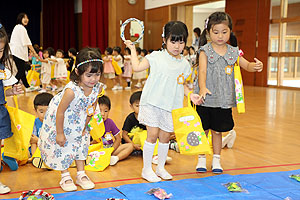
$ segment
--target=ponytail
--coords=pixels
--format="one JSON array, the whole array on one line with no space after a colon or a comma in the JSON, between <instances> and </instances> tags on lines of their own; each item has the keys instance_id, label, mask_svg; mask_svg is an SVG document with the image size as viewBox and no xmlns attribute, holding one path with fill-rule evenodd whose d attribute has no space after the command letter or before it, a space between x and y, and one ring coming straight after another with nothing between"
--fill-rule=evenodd
<instances>
[{"instance_id":1,"label":"ponytail","mask_svg":"<svg viewBox=\"0 0 300 200\"><path fill-rule=\"evenodd\" d=\"M232 31L230 34L230 36L229 41L231 46L236 47L238 46L237 38L236 37Z\"/></svg>"},{"instance_id":2,"label":"ponytail","mask_svg":"<svg viewBox=\"0 0 300 200\"><path fill-rule=\"evenodd\" d=\"M203 46L207 43L207 39L206 35L207 31L207 28L205 28L200 36L200 38L199 47Z\"/></svg>"}]
</instances>

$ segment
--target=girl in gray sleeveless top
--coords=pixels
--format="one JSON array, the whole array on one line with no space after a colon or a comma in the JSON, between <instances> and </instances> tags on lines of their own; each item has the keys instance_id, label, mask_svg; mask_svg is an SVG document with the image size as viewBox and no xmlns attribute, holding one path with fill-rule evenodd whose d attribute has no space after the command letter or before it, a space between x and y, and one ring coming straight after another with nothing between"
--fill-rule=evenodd
<instances>
[{"instance_id":1,"label":"girl in gray sleeveless top","mask_svg":"<svg viewBox=\"0 0 300 200\"><path fill-rule=\"evenodd\" d=\"M220 133L229 131L233 129L234 125L232 114L232 107L236 107L235 85L234 78L234 64L236 63L239 56L239 51L237 47L237 41L232 31L232 19L226 12L215 12L208 17L205 22L205 28L200 38L199 61L199 74L196 81L195 93L198 93L204 101L200 106L197 106L197 110L202 122L203 128L207 134L209 130L211 130L213 139L213 147L214 153L212 163L212 173L222 173L223 169L220 162L220 156L222 145L222 135ZM262 62L255 58L255 62L250 62L240 56L239 63L241 67L250 72L261 72L263 68ZM196 170L199 172L206 172L206 155L199 155ZM210 38L211 42L207 43L207 36ZM228 40L231 45L227 44Z\"/></svg>"}]
</instances>

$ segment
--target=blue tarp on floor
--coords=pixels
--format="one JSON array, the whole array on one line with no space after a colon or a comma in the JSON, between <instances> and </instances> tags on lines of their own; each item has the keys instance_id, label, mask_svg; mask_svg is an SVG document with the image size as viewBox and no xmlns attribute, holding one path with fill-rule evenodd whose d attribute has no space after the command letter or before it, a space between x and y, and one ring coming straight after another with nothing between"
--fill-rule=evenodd
<instances>
[{"instance_id":1,"label":"blue tarp on floor","mask_svg":"<svg viewBox=\"0 0 300 200\"><path fill-rule=\"evenodd\" d=\"M191 179L187 179L175 181L167 181L156 183L150 183L132 184L124 185L114 188L97 189L93 190L73 192L69 193L54 194L55 199L64 199L73 200L86 199L91 200L96 199L117 198L125 198L129 200L158 200L152 195L144 193L153 188L159 187L165 189L169 193L173 194L172 200L182 199L189 200L242 200L267 200L282 200L288 197L292 200L300 200L300 182L289 178L289 175L296 174L300 174L300 170L295 170L293 171L251 174L233 175L224 174L203 178ZM229 182L237 182L238 180L244 189L248 190L248 193L231 193L222 185Z\"/></svg>"}]
</instances>

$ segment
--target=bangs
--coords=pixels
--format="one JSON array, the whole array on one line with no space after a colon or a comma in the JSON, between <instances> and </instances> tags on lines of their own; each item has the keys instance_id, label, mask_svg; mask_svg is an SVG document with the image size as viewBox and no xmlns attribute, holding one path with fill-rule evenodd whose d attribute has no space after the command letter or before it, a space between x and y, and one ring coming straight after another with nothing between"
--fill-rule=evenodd
<instances>
[{"instance_id":1,"label":"bangs","mask_svg":"<svg viewBox=\"0 0 300 200\"><path fill-rule=\"evenodd\" d=\"M169 33L166 38L167 39L171 38L170 39L170 41L176 42L178 41L182 41L186 43L188 35L187 36L187 32L184 28L184 27L178 24L174 24L170 29Z\"/></svg>"},{"instance_id":2,"label":"bangs","mask_svg":"<svg viewBox=\"0 0 300 200\"><path fill-rule=\"evenodd\" d=\"M184 43L186 41L186 37L185 39L184 35L171 35L170 37L170 41L175 42L179 41L179 42L183 41Z\"/></svg>"},{"instance_id":3,"label":"bangs","mask_svg":"<svg viewBox=\"0 0 300 200\"><path fill-rule=\"evenodd\" d=\"M86 71L90 68L89 74L90 73L100 73L98 72L102 73L101 71L102 65L102 63L100 62L91 62L94 64L88 63L86 63L83 67L85 72Z\"/></svg>"}]
</instances>

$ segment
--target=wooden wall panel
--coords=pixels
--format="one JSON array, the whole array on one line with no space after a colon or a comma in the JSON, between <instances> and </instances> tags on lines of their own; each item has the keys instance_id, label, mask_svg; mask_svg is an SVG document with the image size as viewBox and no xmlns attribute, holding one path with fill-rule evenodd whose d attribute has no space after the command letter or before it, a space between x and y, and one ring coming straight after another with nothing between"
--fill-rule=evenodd
<instances>
[{"instance_id":1,"label":"wooden wall panel","mask_svg":"<svg viewBox=\"0 0 300 200\"><path fill-rule=\"evenodd\" d=\"M162 33L162 29L165 24L170 20L171 16L171 7L169 6L165 6L163 7L147 10L145 12L145 23L144 48L149 49L156 49L161 48L162 44L162 36L161 38Z\"/></svg>"},{"instance_id":2,"label":"wooden wall panel","mask_svg":"<svg viewBox=\"0 0 300 200\"><path fill-rule=\"evenodd\" d=\"M122 41L120 37L120 20L122 20L122 23L129 18L136 18L140 20L145 22L145 2L140 0L138 0L136 4L134 5L129 4L127 0L109 0L109 41L108 43L110 47L118 46L122 46L122 50L125 46ZM130 35L129 34L129 24L127 28L126 27L125 38L129 39Z\"/></svg>"},{"instance_id":3,"label":"wooden wall panel","mask_svg":"<svg viewBox=\"0 0 300 200\"><path fill-rule=\"evenodd\" d=\"M265 70L261 73L252 73L242 70L243 77L243 81L245 85L250 85L267 86L267 80L268 42L269 26L270 0L243 1L235 0L226 0L226 12L229 13L233 20L233 30L237 36L239 48L243 50L245 54L244 56L247 60L252 61L256 57L261 60L264 64ZM256 48L256 43L258 45Z\"/></svg>"}]
</instances>

